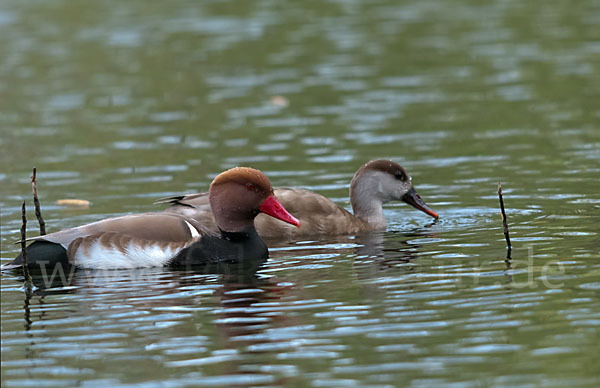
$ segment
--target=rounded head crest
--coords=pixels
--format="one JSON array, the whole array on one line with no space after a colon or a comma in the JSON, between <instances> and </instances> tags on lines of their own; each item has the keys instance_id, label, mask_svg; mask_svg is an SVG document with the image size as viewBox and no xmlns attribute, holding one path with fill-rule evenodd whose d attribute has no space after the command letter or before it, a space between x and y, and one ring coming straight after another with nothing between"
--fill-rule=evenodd
<instances>
[{"instance_id":1,"label":"rounded head crest","mask_svg":"<svg viewBox=\"0 0 600 388\"><path fill-rule=\"evenodd\" d=\"M237 183L246 185L249 190L253 190L257 192L263 192L268 195L273 195L273 189L268 178L260 171L249 167L236 167L225 171L218 175L211 183L209 191L215 187L227 183Z\"/></svg>"},{"instance_id":2,"label":"rounded head crest","mask_svg":"<svg viewBox=\"0 0 600 388\"><path fill-rule=\"evenodd\" d=\"M389 174L393 176L397 179L404 181L409 181L410 178L405 169L397 163L390 160L379 159L377 160L373 160L366 163L357 170L355 177L368 170L376 171L380 171Z\"/></svg>"}]
</instances>

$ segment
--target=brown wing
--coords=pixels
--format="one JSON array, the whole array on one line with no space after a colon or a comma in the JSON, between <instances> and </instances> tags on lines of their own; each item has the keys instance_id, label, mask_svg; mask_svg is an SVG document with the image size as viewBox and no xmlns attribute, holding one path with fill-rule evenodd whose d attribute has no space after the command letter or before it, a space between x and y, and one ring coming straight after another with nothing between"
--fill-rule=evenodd
<instances>
[{"instance_id":1,"label":"brown wing","mask_svg":"<svg viewBox=\"0 0 600 388\"><path fill-rule=\"evenodd\" d=\"M77 227L68 229L38 237L34 240L44 240L59 244L67 248L71 242L76 239L99 234L112 232L125 235L135 239L176 243L188 241L195 237L210 233L209 231L204 228L192 219L187 219L177 214L159 213L142 213L144 214L130 215L111 218Z\"/></svg>"}]
</instances>

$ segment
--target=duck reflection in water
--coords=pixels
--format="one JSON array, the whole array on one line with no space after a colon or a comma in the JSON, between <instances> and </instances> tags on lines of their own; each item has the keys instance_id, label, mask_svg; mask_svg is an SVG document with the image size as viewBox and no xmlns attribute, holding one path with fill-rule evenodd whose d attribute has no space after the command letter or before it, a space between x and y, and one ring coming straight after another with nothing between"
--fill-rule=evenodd
<instances>
[{"instance_id":1,"label":"duck reflection in water","mask_svg":"<svg viewBox=\"0 0 600 388\"><path fill-rule=\"evenodd\" d=\"M111 327L120 327L128 336L122 346L142 346L146 348L148 357L156 357L157 351L164 360L164 366L170 368L190 368L194 371L205 367L202 362L195 364L189 360L216 357L206 354L205 346L198 346L195 353L193 339L206 336L206 330L214 327L218 336L209 339L219 349L217 353L232 356L223 358L220 368L224 375L261 374L255 366L247 346L275 341L263 333L267 328L299 324L295 318L277 311L281 299L286 297L295 288L289 283L284 283L275 278L257 274L266 259L259 259L240 263L230 263L220 262L191 270L158 268L95 270L71 268L68 272L58 272L52 277L36 273L32 274L33 291L25 294L24 314L26 335L31 339L25 349L29 359L39 358L37 343L44 340L34 328L45 328L45 322L63 318L64 309L57 309L56 305L68 305L69 313L76 323L80 317L90 317L87 332L99 334L112 331ZM187 347L189 352L179 355L164 356L164 341L184 336L191 338L189 343L178 345ZM173 314L167 321L177 326L162 326L160 315ZM156 321L148 320L138 321L133 317L158 316ZM78 295L76 299L62 299L61 294ZM145 339L132 334L142 330ZM55 308L45 308L48 303Z\"/></svg>"},{"instance_id":2,"label":"duck reflection in water","mask_svg":"<svg viewBox=\"0 0 600 388\"><path fill-rule=\"evenodd\" d=\"M272 249L271 261L265 265L265 259L236 263L220 262L191 270L177 270L162 268L95 270L79 269L44 277L34 274L32 281L36 287L32 294L26 294L25 313L26 331L34 327L44 327L44 321L59 318L56 310L43 308L46 299L60 297L52 294L70 293L78 295L74 317L88 316L94 318L89 324L90 332L102 333L112 327L121 327L128 335L122 346L144 345L148 357L159 357L164 367L185 371L209 371L206 362L218 362L222 375L264 375L265 371L259 360L273 358L267 354L310 349L307 341L291 341L281 336L281 329L303 330L306 323L296 309L311 308L311 292L304 289L302 280L274 275L279 264L289 271L296 266L323 262L323 255L335 256L334 260L363 279L372 279L381 276L382 271L410 271L413 266L397 266L417 259L420 246L407 242L408 238L432 234L426 229L416 231L410 235L388 232L369 233L350 238L340 237L333 240L319 241ZM364 284L366 294L375 296L382 291L376 285ZM31 331L29 347L34 358L38 333ZM196 338L204 338L217 350L207 354L206 345L194 343ZM282 386L287 378L285 373L277 373L273 382ZM177 346L185 346L185 353L164 353ZM174 338L192 339L183 345L169 343ZM174 314L164 322L160 315ZM150 318L140 321L130 318L143 316ZM131 332L143 332L143 336L132 336ZM167 323L176 325L172 329L168 326L160 326Z\"/></svg>"}]
</instances>

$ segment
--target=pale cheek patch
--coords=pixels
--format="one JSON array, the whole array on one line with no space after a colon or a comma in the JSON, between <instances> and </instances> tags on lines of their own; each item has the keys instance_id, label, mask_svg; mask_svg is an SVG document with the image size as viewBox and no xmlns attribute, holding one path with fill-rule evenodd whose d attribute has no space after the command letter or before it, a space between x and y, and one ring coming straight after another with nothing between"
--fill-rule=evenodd
<instances>
[{"instance_id":1,"label":"pale cheek patch","mask_svg":"<svg viewBox=\"0 0 600 388\"><path fill-rule=\"evenodd\" d=\"M175 256L179 249L169 246L164 246L156 244L137 244L133 242L129 242L123 251L111 245L109 246L103 246L99 241L95 241L88 249L82 248L78 249L74 256L74 262L76 266L84 268L97 269L138 268L164 266L168 260Z\"/></svg>"}]
</instances>

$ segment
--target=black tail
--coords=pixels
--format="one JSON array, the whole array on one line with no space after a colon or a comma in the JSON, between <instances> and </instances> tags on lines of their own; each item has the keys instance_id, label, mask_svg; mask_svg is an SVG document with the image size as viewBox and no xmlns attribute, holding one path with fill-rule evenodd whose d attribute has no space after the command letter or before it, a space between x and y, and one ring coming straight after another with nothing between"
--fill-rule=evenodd
<instances>
[{"instance_id":1,"label":"black tail","mask_svg":"<svg viewBox=\"0 0 600 388\"><path fill-rule=\"evenodd\" d=\"M67 251L62 245L46 241L41 240L32 242L26 249L27 251L28 265L29 269L33 271L39 270L43 267L46 271L51 270L57 266L61 265L65 267L70 265L67 255ZM11 262L3 266L2 269L17 269L22 268L23 264L22 252Z\"/></svg>"}]
</instances>

